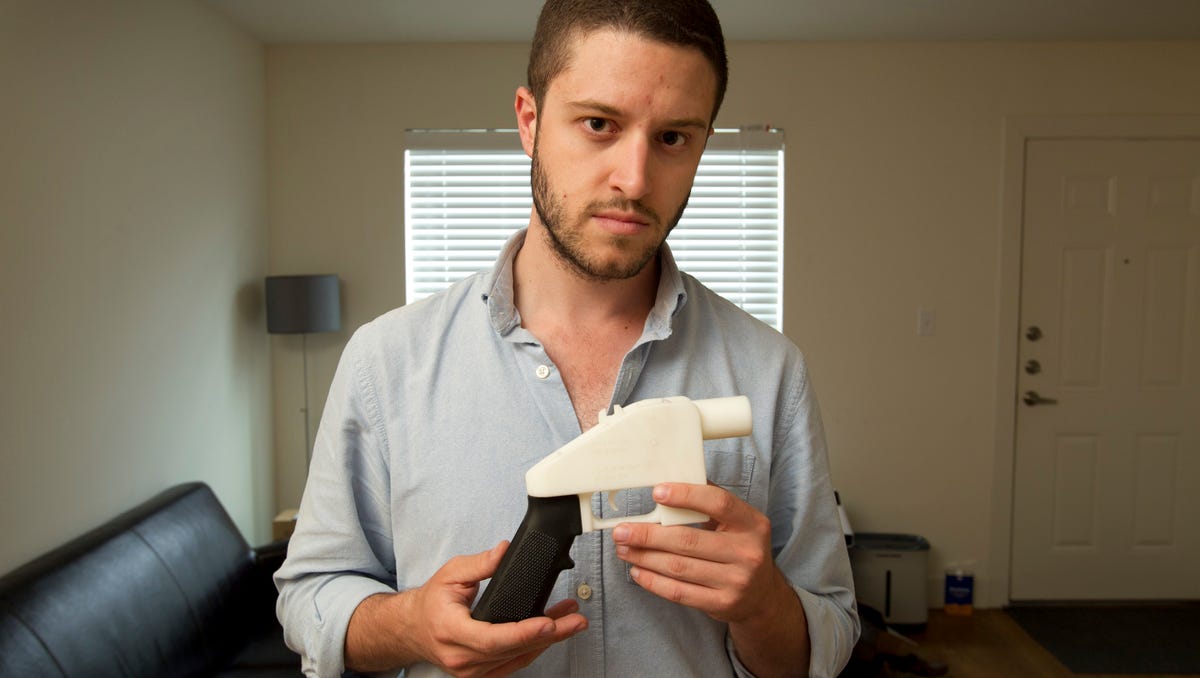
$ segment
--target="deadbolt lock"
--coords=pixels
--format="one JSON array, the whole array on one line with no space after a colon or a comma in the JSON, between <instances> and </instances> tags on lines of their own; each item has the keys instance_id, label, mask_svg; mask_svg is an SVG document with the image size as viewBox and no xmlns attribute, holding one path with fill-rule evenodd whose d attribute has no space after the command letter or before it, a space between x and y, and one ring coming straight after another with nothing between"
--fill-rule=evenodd
<instances>
[{"instance_id":1,"label":"deadbolt lock","mask_svg":"<svg viewBox=\"0 0 1200 678\"><path fill-rule=\"evenodd\" d=\"M1036 360L1031 359L1027 361L1024 368L1026 373L1032 375L1040 373L1042 369L1040 363Z\"/></svg>"},{"instance_id":2,"label":"deadbolt lock","mask_svg":"<svg viewBox=\"0 0 1200 678\"><path fill-rule=\"evenodd\" d=\"M1026 338L1030 341L1037 341L1042 338L1043 334L1041 330L1038 326L1030 326L1027 330L1025 334Z\"/></svg>"}]
</instances>

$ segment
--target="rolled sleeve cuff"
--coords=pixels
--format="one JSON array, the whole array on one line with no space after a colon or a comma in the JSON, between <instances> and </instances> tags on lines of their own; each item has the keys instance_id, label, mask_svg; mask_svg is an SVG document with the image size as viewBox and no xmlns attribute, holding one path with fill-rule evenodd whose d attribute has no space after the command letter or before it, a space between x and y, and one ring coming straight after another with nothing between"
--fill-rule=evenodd
<instances>
[{"instance_id":1,"label":"rolled sleeve cuff","mask_svg":"<svg viewBox=\"0 0 1200 678\"><path fill-rule=\"evenodd\" d=\"M848 661L859 634L855 616L830 598L823 597L801 588L793 586L802 604L806 618L810 642L809 678L832 678L838 675Z\"/></svg>"},{"instance_id":2,"label":"rolled sleeve cuff","mask_svg":"<svg viewBox=\"0 0 1200 678\"><path fill-rule=\"evenodd\" d=\"M376 594L397 592L392 587L369 578L356 576L344 576L331 579L322 585L314 599L314 618L305 640L302 667L306 676L327 677L338 677L344 672L344 655L345 639L349 622L358 605L367 598Z\"/></svg>"},{"instance_id":3,"label":"rolled sleeve cuff","mask_svg":"<svg viewBox=\"0 0 1200 678\"><path fill-rule=\"evenodd\" d=\"M756 678L741 662L737 655L736 649L731 636L728 632L725 639L727 653L734 671L735 676L739 678Z\"/></svg>"},{"instance_id":4,"label":"rolled sleeve cuff","mask_svg":"<svg viewBox=\"0 0 1200 678\"><path fill-rule=\"evenodd\" d=\"M835 603L799 587L793 586L801 602L806 618L809 631L810 649L809 678L832 678L838 675L848 661L858 637L858 629L852 618L846 615L844 610ZM735 675L739 678L757 678L754 674L744 666L738 657L731 635L726 633L726 649Z\"/></svg>"}]
</instances>

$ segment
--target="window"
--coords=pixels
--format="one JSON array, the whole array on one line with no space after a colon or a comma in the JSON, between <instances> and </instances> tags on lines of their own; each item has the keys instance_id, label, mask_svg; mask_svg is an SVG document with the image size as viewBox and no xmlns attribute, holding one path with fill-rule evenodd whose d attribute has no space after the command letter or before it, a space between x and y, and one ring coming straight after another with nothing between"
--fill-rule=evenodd
<instances>
[{"instance_id":1,"label":"window","mask_svg":"<svg viewBox=\"0 0 1200 678\"><path fill-rule=\"evenodd\" d=\"M532 203L529 176L529 158L522 152L516 130L463 130L455 131L414 130L406 133L405 194L406 302L414 302L493 264L504 242L528 221ZM680 269L776 329L782 327L783 131L760 129L718 130L708 143L700 163L687 209L668 239Z\"/></svg>"}]
</instances>

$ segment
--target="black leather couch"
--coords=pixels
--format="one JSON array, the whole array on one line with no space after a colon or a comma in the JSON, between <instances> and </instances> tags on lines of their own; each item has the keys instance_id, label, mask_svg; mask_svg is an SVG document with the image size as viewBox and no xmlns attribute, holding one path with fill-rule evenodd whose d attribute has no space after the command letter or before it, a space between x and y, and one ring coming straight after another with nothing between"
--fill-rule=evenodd
<instances>
[{"instance_id":1,"label":"black leather couch","mask_svg":"<svg viewBox=\"0 0 1200 678\"><path fill-rule=\"evenodd\" d=\"M195 483L176 486L84 535L0 578L0 677L72 677L300 676L300 659L285 646L274 612L276 593L270 577L285 558L286 541L255 549L249 547L207 484Z\"/></svg>"}]
</instances>

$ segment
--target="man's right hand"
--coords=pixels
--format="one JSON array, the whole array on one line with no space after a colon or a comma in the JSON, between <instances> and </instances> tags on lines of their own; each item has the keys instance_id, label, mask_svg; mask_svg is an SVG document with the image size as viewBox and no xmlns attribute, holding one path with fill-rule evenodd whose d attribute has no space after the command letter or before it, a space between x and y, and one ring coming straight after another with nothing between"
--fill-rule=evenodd
<instances>
[{"instance_id":1,"label":"man's right hand","mask_svg":"<svg viewBox=\"0 0 1200 678\"><path fill-rule=\"evenodd\" d=\"M549 647L587 628L587 619L577 613L578 605L570 599L548 608L545 615L513 623L491 624L471 619L470 608L481 581L493 575L509 543L503 542L490 551L451 559L421 587L395 594L379 594L367 598L357 607L350 620L345 643L345 668L363 672L395 669L423 661L429 662L456 676L505 676L528 665Z\"/></svg>"}]
</instances>

